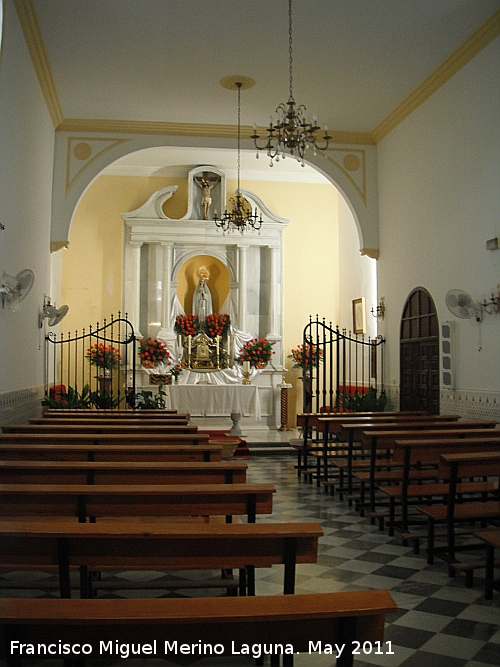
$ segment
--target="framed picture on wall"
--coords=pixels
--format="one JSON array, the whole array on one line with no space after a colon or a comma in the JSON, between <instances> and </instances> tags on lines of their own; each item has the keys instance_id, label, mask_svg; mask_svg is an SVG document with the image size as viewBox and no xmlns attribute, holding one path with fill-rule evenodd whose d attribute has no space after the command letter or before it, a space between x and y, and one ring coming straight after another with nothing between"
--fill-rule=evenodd
<instances>
[{"instance_id":1,"label":"framed picture on wall","mask_svg":"<svg viewBox=\"0 0 500 667\"><path fill-rule=\"evenodd\" d=\"M366 333L365 308L365 302L364 297L361 297L352 301L353 315L353 330L355 334L362 334Z\"/></svg>"}]
</instances>

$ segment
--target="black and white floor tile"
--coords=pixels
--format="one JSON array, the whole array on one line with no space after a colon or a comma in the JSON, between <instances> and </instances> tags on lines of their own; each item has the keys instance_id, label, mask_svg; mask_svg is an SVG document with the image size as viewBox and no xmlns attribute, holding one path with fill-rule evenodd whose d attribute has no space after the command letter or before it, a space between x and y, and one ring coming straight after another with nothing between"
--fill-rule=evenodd
<instances>
[{"instance_id":1,"label":"black and white floor tile","mask_svg":"<svg viewBox=\"0 0 500 667\"><path fill-rule=\"evenodd\" d=\"M383 667L489 667L500 664L500 595L496 592L492 601L485 600L482 575L475 576L473 588L466 588L464 578L449 579L444 562L427 565L424 553L415 555L410 547L402 546L399 539L390 537L341 501L325 494L322 489L298 479L294 468L295 457L286 455L253 455L249 460L249 482L273 482L277 487L272 516L261 517L260 521L319 521L325 530L320 542L318 563L297 566L296 593L306 593L384 588L390 591L399 608L397 612L387 618L385 641L391 642L392 654L357 656L354 666L379 665ZM281 594L282 590L282 568L257 570L257 595ZM254 664L252 659L234 656L220 659L203 658L195 663L201 667L242 667ZM53 595L35 587L41 584L38 573L28 573L33 583L33 591L5 590L1 585L13 575L0 576L0 591L2 597ZM326 667L334 664L334 658L328 655L302 654L295 657L295 667ZM122 573L113 578L118 581L138 581L139 577L148 582L159 581L165 573ZM174 664L189 664L184 661L176 663L164 660L127 660L128 667L169 667ZM116 590L112 596L165 596L165 591L160 588L143 591ZM50 575L42 575L46 582ZM201 594L191 590L190 595ZM210 577L215 573L203 573ZM107 665L120 663L111 661Z\"/></svg>"}]
</instances>

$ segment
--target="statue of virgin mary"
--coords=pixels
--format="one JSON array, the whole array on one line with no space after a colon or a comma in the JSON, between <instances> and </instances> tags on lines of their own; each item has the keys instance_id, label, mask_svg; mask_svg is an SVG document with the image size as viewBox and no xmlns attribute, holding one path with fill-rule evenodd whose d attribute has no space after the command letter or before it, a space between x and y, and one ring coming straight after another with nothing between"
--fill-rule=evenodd
<instances>
[{"instance_id":1,"label":"statue of virgin mary","mask_svg":"<svg viewBox=\"0 0 500 667\"><path fill-rule=\"evenodd\" d=\"M204 322L206 316L213 313L211 293L207 283L210 277L210 271L204 266L200 266L197 271L197 275L199 278L199 282L193 294L192 309L192 314L197 315L200 322Z\"/></svg>"}]
</instances>

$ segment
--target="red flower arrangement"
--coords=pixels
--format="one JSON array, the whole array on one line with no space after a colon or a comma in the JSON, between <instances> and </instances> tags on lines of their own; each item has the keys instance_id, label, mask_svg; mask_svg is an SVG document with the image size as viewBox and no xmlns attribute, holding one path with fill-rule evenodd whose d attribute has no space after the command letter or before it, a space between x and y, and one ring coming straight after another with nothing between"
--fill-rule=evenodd
<instances>
[{"instance_id":1,"label":"red flower arrangement","mask_svg":"<svg viewBox=\"0 0 500 667\"><path fill-rule=\"evenodd\" d=\"M230 325L230 319L228 314L214 313L206 316L205 321L207 335L212 338L218 336L222 336L228 329Z\"/></svg>"},{"instance_id":2,"label":"red flower arrangement","mask_svg":"<svg viewBox=\"0 0 500 667\"><path fill-rule=\"evenodd\" d=\"M190 335L196 335L199 330L199 323L197 315L178 315L175 321L174 330L177 334Z\"/></svg>"},{"instance_id":3,"label":"red flower arrangement","mask_svg":"<svg viewBox=\"0 0 500 667\"><path fill-rule=\"evenodd\" d=\"M140 340L138 353L141 358L143 363L148 362L154 364L158 362L164 362L168 360L170 356L170 353L165 344L158 340L150 338L146 340Z\"/></svg>"},{"instance_id":4,"label":"red flower arrangement","mask_svg":"<svg viewBox=\"0 0 500 667\"><path fill-rule=\"evenodd\" d=\"M86 356L89 360L90 364L102 369L114 369L119 367L119 364L122 358L119 352L119 350L111 345L107 346L102 343L96 343L88 348Z\"/></svg>"},{"instance_id":5,"label":"red flower arrangement","mask_svg":"<svg viewBox=\"0 0 500 667\"><path fill-rule=\"evenodd\" d=\"M323 350L318 347L319 346L308 344L299 344L296 349L292 348L291 353L287 358L293 359L293 368L304 368L313 367L317 368L323 360Z\"/></svg>"},{"instance_id":6,"label":"red flower arrangement","mask_svg":"<svg viewBox=\"0 0 500 667\"><path fill-rule=\"evenodd\" d=\"M178 378L181 374L186 366L184 365L186 364L181 364L177 363L176 365L172 367L169 371L172 376L177 380Z\"/></svg>"},{"instance_id":7,"label":"red flower arrangement","mask_svg":"<svg viewBox=\"0 0 500 667\"><path fill-rule=\"evenodd\" d=\"M239 355L238 360L241 364L244 361L249 361L252 366L257 366L267 365L271 358L272 354L274 354L272 347L275 343L275 341L268 341L267 339L263 338L258 339L254 338L244 344Z\"/></svg>"}]
</instances>

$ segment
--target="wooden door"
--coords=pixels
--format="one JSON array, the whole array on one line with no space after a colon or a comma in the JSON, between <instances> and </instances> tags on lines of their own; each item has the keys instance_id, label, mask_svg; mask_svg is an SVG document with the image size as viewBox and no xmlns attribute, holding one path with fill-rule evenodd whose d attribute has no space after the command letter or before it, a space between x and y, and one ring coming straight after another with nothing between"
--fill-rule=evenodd
<instances>
[{"instance_id":1,"label":"wooden door","mask_svg":"<svg viewBox=\"0 0 500 667\"><path fill-rule=\"evenodd\" d=\"M439 342L438 323L436 311L432 298L426 290L419 287L410 294L404 308L401 324L400 341L400 410L425 410L435 414L439 414Z\"/></svg>"}]
</instances>

